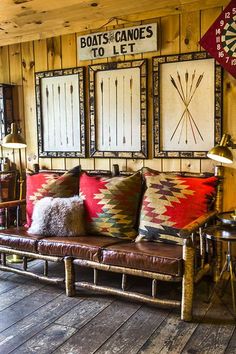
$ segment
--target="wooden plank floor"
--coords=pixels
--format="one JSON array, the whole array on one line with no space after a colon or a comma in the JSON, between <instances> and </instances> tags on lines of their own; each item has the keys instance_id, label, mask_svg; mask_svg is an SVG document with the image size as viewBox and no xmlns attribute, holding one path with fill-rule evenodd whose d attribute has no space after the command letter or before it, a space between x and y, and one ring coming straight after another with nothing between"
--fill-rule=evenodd
<instances>
[{"instance_id":1,"label":"wooden plank floor","mask_svg":"<svg viewBox=\"0 0 236 354\"><path fill-rule=\"evenodd\" d=\"M63 289L56 286L47 285L12 273L0 272L0 354L14 353L19 354L37 353L42 354L56 353L67 354L88 354L92 353L101 354L132 354L183 353L187 354L206 353L218 354L223 353L236 353L236 323L231 311L231 293L227 290L223 299L224 303L216 297L211 305L206 302L209 289L207 282L203 282L197 287L194 305L194 322L186 323L180 320L179 311L160 309L137 303L125 301L119 298L89 293L81 289L76 297L70 298L66 297ZM111 278L107 273L101 275L105 280L111 281L116 280L117 274ZM52 264L54 273L62 272L62 266ZM30 262L30 267L41 269L39 261ZM138 281L138 286L142 288L146 286L146 282ZM84 270L82 276L90 278L90 273ZM172 286L162 291L170 294ZM137 279L133 279L134 284Z\"/></svg>"}]
</instances>

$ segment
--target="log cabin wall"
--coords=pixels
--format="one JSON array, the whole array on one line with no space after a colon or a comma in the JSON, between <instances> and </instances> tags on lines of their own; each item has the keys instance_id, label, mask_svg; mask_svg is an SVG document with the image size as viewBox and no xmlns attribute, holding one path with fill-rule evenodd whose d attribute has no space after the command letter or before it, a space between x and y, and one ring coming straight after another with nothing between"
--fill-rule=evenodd
<instances>
[{"instance_id":1,"label":"log cabin wall","mask_svg":"<svg viewBox=\"0 0 236 354\"><path fill-rule=\"evenodd\" d=\"M101 28L107 30L121 27L158 22L159 51L155 52L111 58L104 58L103 62L148 58L148 99L149 159L141 159L85 158L78 159L72 158L38 158L34 76L34 72L56 69L88 65L101 62L101 60L85 61L77 61L76 33L63 35L51 38L16 44L0 47L0 83L15 83L17 92L15 103L16 119L25 134L28 146L22 157L25 165L30 169L34 163L39 162L40 167L68 169L80 163L83 169L110 169L113 163L119 164L121 170L134 171L146 166L163 171L174 170L197 172L206 171L213 171L214 163L208 159L178 159L152 158L152 140L153 136L152 119L152 71L151 58L155 56L197 51L201 50L198 41L222 11L221 6L209 9L166 16L157 18L143 19L140 15L134 23L128 22L121 24L116 21L115 25ZM236 80L224 71L224 98L223 131L231 134L235 142L236 138ZM236 162L229 168L225 168L224 199L224 210L229 210L236 207L235 197L236 193ZM18 152L4 149L3 153L18 164ZM88 92L86 92L87 120L87 132L89 131Z\"/></svg>"}]
</instances>

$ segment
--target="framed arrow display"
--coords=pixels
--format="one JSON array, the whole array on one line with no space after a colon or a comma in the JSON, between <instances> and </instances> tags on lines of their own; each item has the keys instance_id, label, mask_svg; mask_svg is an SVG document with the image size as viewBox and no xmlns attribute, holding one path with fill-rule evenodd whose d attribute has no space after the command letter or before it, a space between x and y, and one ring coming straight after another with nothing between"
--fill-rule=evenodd
<instances>
[{"instance_id":1,"label":"framed arrow display","mask_svg":"<svg viewBox=\"0 0 236 354\"><path fill-rule=\"evenodd\" d=\"M36 84L36 105L37 115L38 137L38 143L39 157L85 157L85 135L84 90L84 76L82 67L70 69L66 69L43 72L39 72L35 74Z\"/></svg>"},{"instance_id":2,"label":"framed arrow display","mask_svg":"<svg viewBox=\"0 0 236 354\"><path fill-rule=\"evenodd\" d=\"M176 55L157 57L153 57L153 92L154 114L154 157L189 158L205 158L208 150L220 140L221 136L222 108L222 70L219 64L205 52L196 52Z\"/></svg>"},{"instance_id":3,"label":"framed arrow display","mask_svg":"<svg viewBox=\"0 0 236 354\"><path fill-rule=\"evenodd\" d=\"M94 65L89 66L89 84L90 106L90 156L97 157L147 158L147 67L146 60L134 60L132 61L107 63Z\"/></svg>"},{"instance_id":4,"label":"framed arrow display","mask_svg":"<svg viewBox=\"0 0 236 354\"><path fill-rule=\"evenodd\" d=\"M216 59L232 76L236 78L236 0L232 0L216 20L200 40L200 45Z\"/></svg>"}]
</instances>

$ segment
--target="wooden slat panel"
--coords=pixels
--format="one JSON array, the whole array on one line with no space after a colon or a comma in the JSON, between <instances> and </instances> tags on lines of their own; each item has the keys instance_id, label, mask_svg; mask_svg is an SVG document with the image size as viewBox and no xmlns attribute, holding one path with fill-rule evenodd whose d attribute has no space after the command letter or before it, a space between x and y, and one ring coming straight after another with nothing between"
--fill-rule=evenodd
<instances>
[{"instance_id":1,"label":"wooden slat panel","mask_svg":"<svg viewBox=\"0 0 236 354\"><path fill-rule=\"evenodd\" d=\"M144 160L144 167L148 167L155 170L162 171L162 159L150 159L148 160Z\"/></svg>"},{"instance_id":2,"label":"wooden slat panel","mask_svg":"<svg viewBox=\"0 0 236 354\"><path fill-rule=\"evenodd\" d=\"M104 159L96 158L94 159L95 165L95 170L110 170L110 159Z\"/></svg>"},{"instance_id":3,"label":"wooden slat panel","mask_svg":"<svg viewBox=\"0 0 236 354\"><path fill-rule=\"evenodd\" d=\"M181 14L181 30L180 28L181 34L181 41L180 45L182 53L198 51L200 47L199 43L200 37L200 12L196 11L197 12L185 12Z\"/></svg>"},{"instance_id":4,"label":"wooden slat panel","mask_svg":"<svg viewBox=\"0 0 236 354\"><path fill-rule=\"evenodd\" d=\"M23 96L22 77L21 49L21 46L18 44L9 46L9 57L10 77L10 81L15 85L13 91L13 105L14 119L17 123L17 127L21 129L23 135L25 135L25 130L24 111L23 100L24 100ZM26 151L24 148L21 152L22 162L22 167L24 168L26 164ZM19 153L14 152L14 161L18 167L19 164Z\"/></svg>"},{"instance_id":5,"label":"wooden slat panel","mask_svg":"<svg viewBox=\"0 0 236 354\"><path fill-rule=\"evenodd\" d=\"M83 159L80 159L81 168L85 170L88 169L94 170L95 168L94 163L94 159L92 158L87 158Z\"/></svg>"},{"instance_id":6,"label":"wooden slat panel","mask_svg":"<svg viewBox=\"0 0 236 354\"><path fill-rule=\"evenodd\" d=\"M44 38L44 40L40 40L34 41L34 47L35 67L35 71L37 72L42 71L46 71L48 66L47 59L47 42ZM39 158L39 162L40 168L46 168L50 169L52 168L51 163L51 159L49 158Z\"/></svg>"},{"instance_id":7,"label":"wooden slat panel","mask_svg":"<svg viewBox=\"0 0 236 354\"><path fill-rule=\"evenodd\" d=\"M38 147L37 146L37 137L36 114L35 100L34 79L34 61L33 42L27 42L22 44L21 48L22 50L22 63L23 85L24 104L25 122L28 122L25 126L25 134L27 142L27 159L37 154Z\"/></svg>"},{"instance_id":8,"label":"wooden slat panel","mask_svg":"<svg viewBox=\"0 0 236 354\"><path fill-rule=\"evenodd\" d=\"M62 36L61 41L62 62L62 67L65 68L75 67L76 65L76 35L74 34L70 34Z\"/></svg>"},{"instance_id":9,"label":"wooden slat panel","mask_svg":"<svg viewBox=\"0 0 236 354\"><path fill-rule=\"evenodd\" d=\"M61 51L61 37L59 36L57 37L55 37L47 39L47 44L48 62L48 70L56 69L60 69L62 64Z\"/></svg>"},{"instance_id":10,"label":"wooden slat panel","mask_svg":"<svg viewBox=\"0 0 236 354\"><path fill-rule=\"evenodd\" d=\"M47 69L47 42L44 38L44 40L40 40L34 41L34 47L35 65L35 72L44 71L48 70Z\"/></svg>"},{"instance_id":11,"label":"wooden slat panel","mask_svg":"<svg viewBox=\"0 0 236 354\"><path fill-rule=\"evenodd\" d=\"M181 162L181 171L193 172L200 173L200 160L198 159L182 159Z\"/></svg>"},{"instance_id":12,"label":"wooden slat panel","mask_svg":"<svg viewBox=\"0 0 236 354\"><path fill-rule=\"evenodd\" d=\"M110 159L110 163L111 167L111 169L114 164L118 164L119 166L119 170L122 171L127 171L127 160L125 159Z\"/></svg>"},{"instance_id":13,"label":"wooden slat panel","mask_svg":"<svg viewBox=\"0 0 236 354\"><path fill-rule=\"evenodd\" d=\"M161 18L161 55L167 55L172 54L179 53L179 44L180 40L179 25L179 15L174 15L176 16L170 16Z\"/></svg>"},{"instance_id":14,"label":"wooden slat panel","mask_svg":"<svg viewBox=\"0 0 236 354\"><path fill-rule=\"evenodd\" d=\"M144 160L142 159L138 159L134 160L132 159L128 159L127 162L127 171L136 171L140 170L143 166L143 164Z\"/></svg>"},{"instance_id":15,"label":"wooden slat panel","mask_svg":"<svg viewBox=\"0 0 236 354\"><path fill-rule=\"evenodd\" d=\"M0 47L0 82L3 83L10 83L10 79L9 64L9 51L8 46L4 46L6 47Z\"/></svg>"}]
</instances>

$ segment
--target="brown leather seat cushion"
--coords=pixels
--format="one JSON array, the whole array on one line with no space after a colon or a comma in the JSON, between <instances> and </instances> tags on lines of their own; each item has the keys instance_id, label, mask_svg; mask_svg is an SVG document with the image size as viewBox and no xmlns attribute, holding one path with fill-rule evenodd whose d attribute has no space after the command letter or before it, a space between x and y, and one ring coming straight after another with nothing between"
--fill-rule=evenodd
<instances>
[{"instance_id":1,"label":"brown leather seat cushion","mask_svg":"<svg viewBox=\"0 0 236 354\"><path fill-rule=\"evenodd\" d=\"M182 246L176 245L171 245L162 243L146 242L138 242L136 243L132 242L128 243L128 242L110 246L102 250L102 257L101 262L105 264L113 265L122 266L161 273L177 276L183 275Z\"/></svg>"},{"instance_id":2,"label":"brown leather seat cushion","mask_svg":"<svg viewBox=\"0 0 236 354\"><path fill-rule=\"evenodd\" d=\"M37 252L37 241L43 237L39 235L35 235L27 233L27 228L21 227L19 228L12 228L1 230L0 231L0 245L23 251L33 252Z\"/></svg>"},{"instance_id":3,"label":"brown leather seat cushion","mask_svg":"<svg viewBox=\"0 0 236 354\"><path fill-rule=\"evenodd\" d=\"M90 260L100 262L102 248L111 245L122 242L121 240L109 237L95 236L81 236L77 237L50 237L44 238L38 242L38 253L46 255L67 256L71 256L87 260Z\"/></svg>"}]
</instances>

